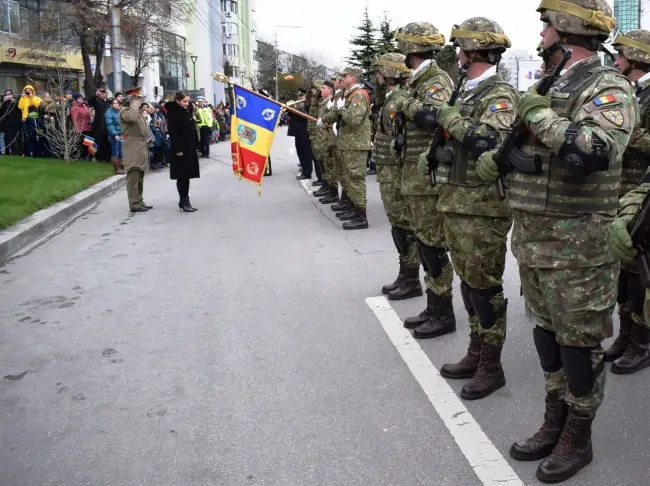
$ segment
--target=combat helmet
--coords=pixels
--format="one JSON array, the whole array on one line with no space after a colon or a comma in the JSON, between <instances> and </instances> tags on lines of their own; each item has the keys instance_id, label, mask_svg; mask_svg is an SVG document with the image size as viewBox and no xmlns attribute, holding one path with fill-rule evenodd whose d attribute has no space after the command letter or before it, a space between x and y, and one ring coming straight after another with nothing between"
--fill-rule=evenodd
<instances>
[{"instance_id":1,"label":"combat helmet","mask_svg":"<svg viewBox=\"0 0 650 486\"><path fill-rule=\"evenodd\" d=\"M616 21L612 16L612 10L606 0L542 0L537 10L541 15L541 20L554 26L557 31L563 34L571 34L579 36L595 37L605 41L616 26Z\"/></svg>"},{"instance_id":2,"label":"combat helmet","mask_svg":"<svg viewBox=\"0 0 650 486\"><path fill-rule=\"evenodd\" d=\"M623 34L619 30L612 41L612 46L618 53L626 58L630 61L648 65L650 65L650 31L644 30L633 30Z\"/></svg>"},{"instance_id":3,"label":"combat helmet","mask_svg":"<svg viewBox=\"0 0 650 486\"><path fill-rule=\"evenodd\" d=\"M397 30L395 38L398 42L398 50L404 55L427 52L438 52L445 44L445 38L432 24L425 22L412 22Z\"/></svg>"},{"instance_id":4,"label":"combat helmet","mask_svg":"<svg viewBox=\"0 0 650 486\"><path fill-rule=\"evenodd\" d=\"M381 73L384 78L394 78L398 79L403 78L407 78L410 76L411 70L406 67L405 62L406 55L397 53L388 53L381 56L376 59L374 65L379 73Z\"/></svg>"},{"instance_id":5,"label":"combat helmet","mask_svg":"<svg viewBox=\"0 0 650 486\"><path fill-rule=\"evenodd\" d=\"M511 46L510 39L505 35L503 30L498 23L490 19L483 17L474 17L467 20L460 25L455 25L451 33L450 42L465 51L475 51L490 50L502 53Z\"/></svg>"}]
</instances>

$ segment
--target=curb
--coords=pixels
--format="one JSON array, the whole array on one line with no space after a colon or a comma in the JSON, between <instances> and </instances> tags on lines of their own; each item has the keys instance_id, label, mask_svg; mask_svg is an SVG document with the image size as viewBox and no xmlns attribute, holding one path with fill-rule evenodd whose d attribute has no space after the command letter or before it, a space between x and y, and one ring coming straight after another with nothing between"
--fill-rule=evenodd
<instances>
[{"instance_id":1,"label":"curb","mask_svg":"<svg viewBox=\"0 0 650 486\"><path fill-rule=\"evenodd\" d=\"M114 175L71 197L33 214L4 230L0 231L0 265L12 255L21 249L50 232L67 221L80 211L110 194L126 183L126 175Z\"/></svg>"}]
</instances>

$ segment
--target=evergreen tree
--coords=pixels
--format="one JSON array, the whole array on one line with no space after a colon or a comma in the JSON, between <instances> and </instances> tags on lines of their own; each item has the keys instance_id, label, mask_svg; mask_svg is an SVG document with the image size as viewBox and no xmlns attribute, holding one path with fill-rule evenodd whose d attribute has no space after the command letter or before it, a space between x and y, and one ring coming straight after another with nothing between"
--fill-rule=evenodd
<instances>
[{"instance_id":1,"label":"evergreen tree","mask_svg":"<svg viewBox=\"0 0 650 486\"><path fill-rule=\"evenodd\" d=\"M378 32L379 36L378 37L377 47L378 55L381 55L389 53L396 52L397 49L395 41L395 35L391 27L390 21L388 19L385 13L380 25Z\"/></svg>"},{"instance_id":2,"label":"evergreen tree","mask_svg":"<svg viewBox=\"0 0 650 486\"><path fill-rule=\"evenodd\" d=\"M357 28L358 35L354 37L350 41L352 45L351 54L346 60L353 66L362 69L364 77L367 77L373 69L374 62L377 56L377 42L374 25L369 16L367 6L361 23Z\"/></svg>"}]
</instances>

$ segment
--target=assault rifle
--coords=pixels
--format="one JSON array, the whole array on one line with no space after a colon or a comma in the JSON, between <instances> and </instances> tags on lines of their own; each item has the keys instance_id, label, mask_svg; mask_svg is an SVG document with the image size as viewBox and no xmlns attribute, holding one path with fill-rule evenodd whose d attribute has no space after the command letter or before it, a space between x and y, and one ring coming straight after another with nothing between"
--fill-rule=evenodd
<instances>
[{"instance_id":1,"label":"assault rifle","mask_svg":"<svg viewBox=\"0 0 650 486\"><path fill-rule=\"evenodd\" d=\"M645 197L642 203L630 223L631 228L630 235L637 253L637 269L639 273L642 286L647 289L650 288L650 191Z\"/></svg>"},{"instance_id":2,"label":"assault rifle","mask_svg":"<svg viewBox=\"0 0 650 486\"><path fill-rule=\"evenodd\" d=\"M539 173L541 166L538 155L530 155L523 152L519 148L528 136L526 124L518 115L512 125L513 128L500 146L495 155L494 160L499 169L499 176L496 182L496 192L499 200L504 200L506 197L503 177L508 174L513 167L518 169L525 173ZM563 46L562 48L563 56L561 60L558 64L552 71L544 76L535 87L537 93L542 96L546 96L563 71L572 54L571 50Z\"/></svg>"},{"instance_id":3,"label":"assault rifle","mask_svg":"<svg viewBox=\"0 0 650 486\"><path fill-rule=\"evenodd\" d=\"M436 180L435 173L439 163L442 159L447 163L451 163L452 161L448 155L452 155L449 153L441 150L445 142L445 136L444 129L440 126L438 126L434 134L429 152L427 157L428 165L429 181L431 186L436 186ZM455 104L458 96L459 96L464 81L467 76L467 69L461 69L457 83L448 103L451 107ZM441 155L441 159L437 158L437 154Z\"/></svg>"}]
</instances>

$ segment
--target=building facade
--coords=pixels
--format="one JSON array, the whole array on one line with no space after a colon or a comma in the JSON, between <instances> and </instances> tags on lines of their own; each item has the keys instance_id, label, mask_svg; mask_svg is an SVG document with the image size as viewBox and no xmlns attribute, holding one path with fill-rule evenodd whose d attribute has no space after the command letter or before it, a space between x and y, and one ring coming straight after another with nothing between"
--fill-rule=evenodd
<instances>
[{"instance_id":1,"label":"building facade","mask_svg":"<svg viewBox=\"0 0 650 486\"><path fill-rule=\"evenodd\" d=\"M614 16L617 22L617 28L623 32L626 32L632 30L639 29L641 24L641 0L615 0L614 5Z\"/></svg>"},{"instance_id":2,"label":"building facade","mask_svg":"<svg viewBox=\"0 0 650 486\"><path fill-rule=\"evenodd\" d=\"M221 33L223 41L222 48L222 67L220 71L229 76L235 82L253 88L257 77L258 68L256 58L257 42L256 37L255 0L220 0Z\"/></svg>"}]
</instances>

